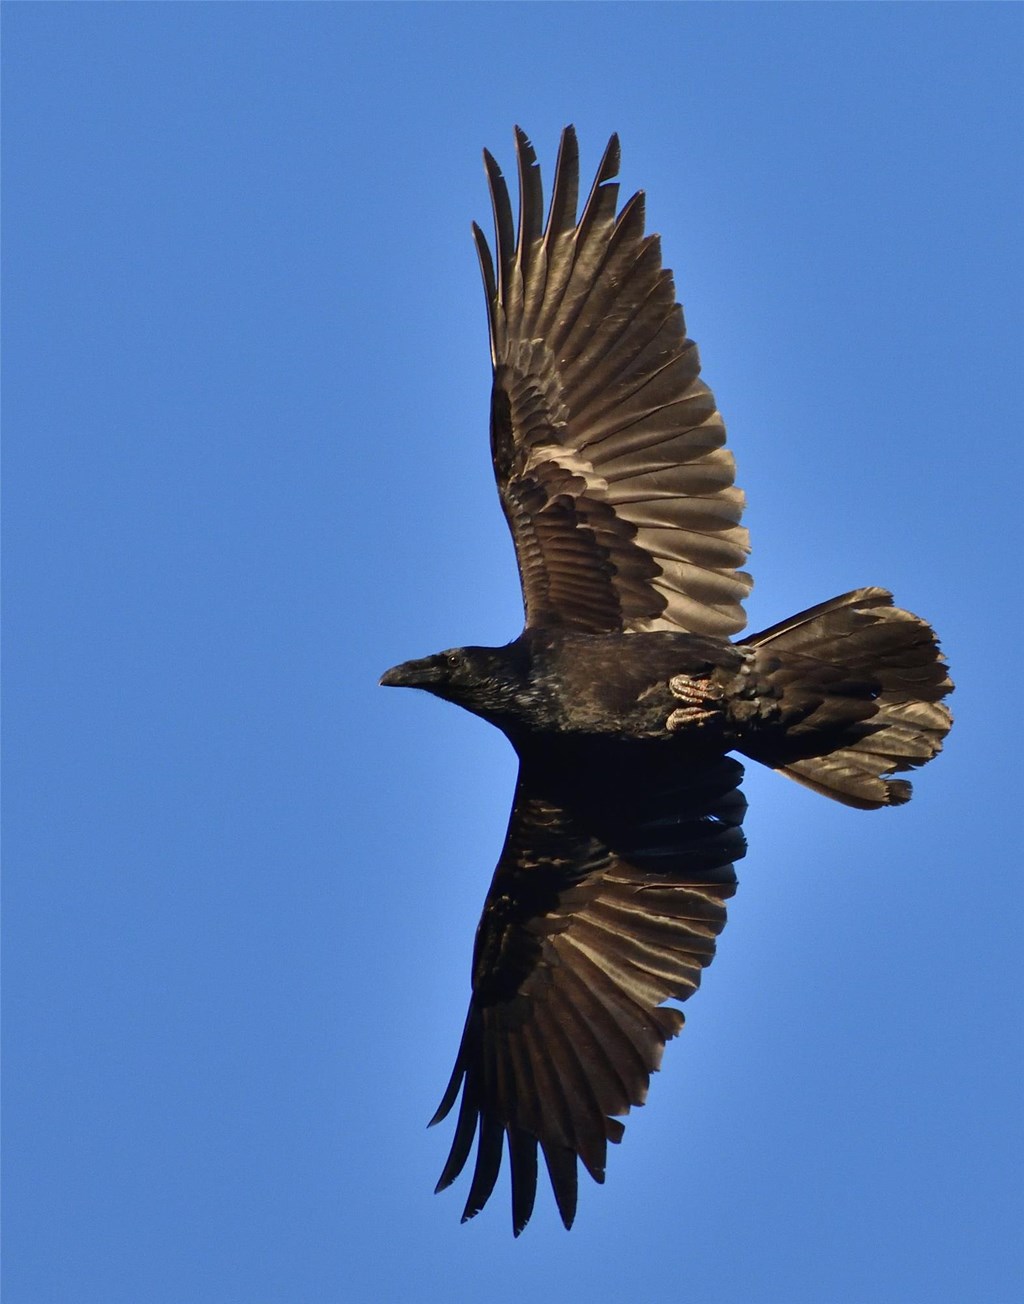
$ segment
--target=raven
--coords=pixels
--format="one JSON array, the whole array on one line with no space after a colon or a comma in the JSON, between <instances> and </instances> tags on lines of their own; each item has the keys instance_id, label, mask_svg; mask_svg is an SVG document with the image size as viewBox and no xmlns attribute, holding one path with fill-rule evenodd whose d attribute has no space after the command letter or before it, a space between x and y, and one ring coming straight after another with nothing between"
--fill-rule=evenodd
<instances>
[{"instance_id":1,"label":"raven","mask_svg":"<svg viewBox=\"0 0 1024 1304\"><path fill-rule=\"evenodd\" d=\"M597 1183L604 1180L607 1143L622 1139L621 1116L643 1102L667 1040L679 1033L684 1015L664 1001L690 997L712 957L736 883L734 862L745 854L740 752L842 803L867 810L908 801L911 785L890 775L922 765L938 752L952 719L941 700L952 688L933 630L879 587L859 588L734 643L752 580L740 568L749 550L723 426L654 235L645 235L642 191L618 210L619 139L611 138L578 221L579 158L575 131L562 134L546 222L535 149L517 127L518 221L498 164L484 152L495 226L495 260L479 227L473 227L486 293L492 362L491 449L499 493L515 546L525 605L525 631L505 648L463 647L395 666L380 683L422 688L472 711L503 730L518 754L519 772L509 827L475 939L470 1007L451 1080L432 1122L445 1118L462 1094L453 1144L436 1189L451 1185L478 1144L463 1221L477 1214L492 1193L507 1143L516 1236L534 1210L540 1146L565 1228L576 1216L578 1158Z\"/></svg>"}]
</instances>

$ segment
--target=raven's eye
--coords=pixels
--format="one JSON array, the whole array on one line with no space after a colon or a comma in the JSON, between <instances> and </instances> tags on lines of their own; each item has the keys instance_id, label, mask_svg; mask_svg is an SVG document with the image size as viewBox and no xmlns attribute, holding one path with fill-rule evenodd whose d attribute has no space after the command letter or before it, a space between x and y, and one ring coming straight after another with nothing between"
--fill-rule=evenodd
<instances>
[{"instance_id":1,"label":"raven's eye","mask_svg":"<svg viewBox=\"0 0 1024 1304\"><path fill-rule=\"evenodd\" d=\"M459 664L459 657L454 653L450 653L445 655L445 661L448 668L453 669L457 668Z\"/></svg>"}]
</instances>

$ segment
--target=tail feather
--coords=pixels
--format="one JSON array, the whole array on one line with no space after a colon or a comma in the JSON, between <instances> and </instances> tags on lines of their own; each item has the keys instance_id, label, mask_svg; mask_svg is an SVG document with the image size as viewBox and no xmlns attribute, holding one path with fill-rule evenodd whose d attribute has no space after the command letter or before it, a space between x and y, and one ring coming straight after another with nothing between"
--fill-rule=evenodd
<instances>
[{"instance_id":1,"label":"tail feather","mask_svg":"<svg viewBox=\"0 0 1024 1304\"><path fill-rule=\"evenodd\" d=\"M907 802L912 790L909 781L887 777L919 766L937 754L953 720L941 699L953 689L934 631L924 620L893 605L892 594L881 588L861 588L821 604L742 641L754 650L758 695L772 704L764 726L752 731L741 750L813 790L851 806L868 809Z\"/></svg>"}]
</instances>

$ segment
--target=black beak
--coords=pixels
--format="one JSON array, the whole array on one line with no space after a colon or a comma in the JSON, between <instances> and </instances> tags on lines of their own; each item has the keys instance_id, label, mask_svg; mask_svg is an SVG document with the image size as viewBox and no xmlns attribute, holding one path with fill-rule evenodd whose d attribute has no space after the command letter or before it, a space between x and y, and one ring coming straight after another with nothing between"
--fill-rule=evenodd
<instances>
[{"instance_id":1,"label":"black beak","mask_svg":"<svg viewBox=\"0 0 1024 1304\"><path fill-rule=\"evenodd\" d=\"M441 673L433 658L425 658L406 662L391 668L384 673L379 682L381 686L415 687L428 689L440 681Z\"/></svg>"}]
</instances>

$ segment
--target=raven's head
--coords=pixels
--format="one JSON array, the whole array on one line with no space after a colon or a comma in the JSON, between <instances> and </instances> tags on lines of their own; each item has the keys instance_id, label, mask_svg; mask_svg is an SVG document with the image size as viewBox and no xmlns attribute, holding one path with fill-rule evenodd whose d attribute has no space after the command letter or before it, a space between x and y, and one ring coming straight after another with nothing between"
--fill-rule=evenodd
<instances>
[{"instance_id":1,"label":"raven's head","mask_svg":"<svg viewBox=\"0 0 1024 1304\"><path fill-rule=\"evenodd\" d=\"M523 715L530 695L530 669L524 649L515 643L501 648L475 647L456 648L421 659L406 662L389 669L380 680L381 685L421 688L488 719Z\"/></svg>"}]
</instances>

